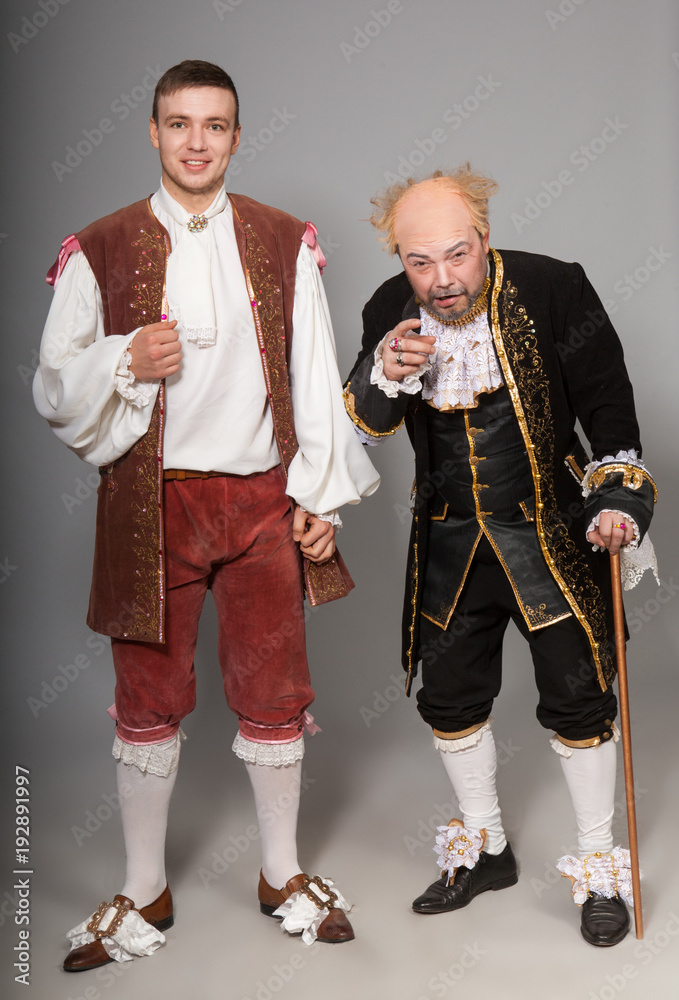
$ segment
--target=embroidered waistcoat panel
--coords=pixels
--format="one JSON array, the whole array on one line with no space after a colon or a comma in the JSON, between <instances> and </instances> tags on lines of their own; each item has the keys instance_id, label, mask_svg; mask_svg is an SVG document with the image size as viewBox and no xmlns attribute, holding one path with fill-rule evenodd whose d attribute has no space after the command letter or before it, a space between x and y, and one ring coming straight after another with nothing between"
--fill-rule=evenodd
<instances>
[{"instance_id":1,"label":"embroidered waistcoat panel","mask_svg":"<svg viewBox=\"0 0 679 1000\"><path fill-rule=\"evenodd\" d=\"M164 386L161 382L147 433L121 458L100 470L93 577L87 623L92 630L119 638L157 642L164 642L163 453ZM232 195L235 234L248 288L281 463L286 470L297 449L288 379L296 264L305 224L282 212L239 195ZM154 215L147 198L97 221L76 235L101 291L106 335L130 333L133 329L159 321L167 309L165 298L166 263L171 250L169 235Z\"/></svg>"}]
</instances>

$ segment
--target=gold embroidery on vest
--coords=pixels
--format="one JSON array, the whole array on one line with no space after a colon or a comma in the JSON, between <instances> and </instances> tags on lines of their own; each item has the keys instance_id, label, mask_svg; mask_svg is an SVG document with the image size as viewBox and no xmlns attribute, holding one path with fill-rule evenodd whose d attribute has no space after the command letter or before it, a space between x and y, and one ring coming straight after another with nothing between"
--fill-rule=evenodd
<instances>
[{"instance_id":1,"label":"gold embroidery on vest","mask_svg":"<svg viewBox=\"0 0 679 1000\"><path fill-rule=\"evenodd\" d=\"M539 471L554 468L554 433L548 382L538 350L533 325L524 307L516 302L518 290L508 281L502 289L504 268L501 256L493 249L496 271L491 308L491 327L499 358L531 463L536 497L536 525L543 554L558 585L588 636L601 687L604 691L613 678L614 670L607 637L607 627L601 590L594 582L584 557L570 536L557 508L553 480ZM501 294L504 326L500 328L498 301Z\"/></svg>"}]
</instances>

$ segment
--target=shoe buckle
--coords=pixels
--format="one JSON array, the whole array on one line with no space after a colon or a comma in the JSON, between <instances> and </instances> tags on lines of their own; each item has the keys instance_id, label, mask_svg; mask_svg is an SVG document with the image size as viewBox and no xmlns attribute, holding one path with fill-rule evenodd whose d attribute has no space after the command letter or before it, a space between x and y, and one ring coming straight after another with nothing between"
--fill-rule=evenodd
<instances>
[{"instance_id":1,"label":"shoe buckle","mask_svg":"<svg viewBox=\"0 0 679 1000\"><path fill-rule=\"evenodd\" d=\"M125 916L130 910L130 906L126 903L120 900L115 900L111 902L101 902L97 910L91 919L87 926L87 931L92 932L96 941L105 936L113 937L120 927ZM105 914L109 908L114 908L116 912L109 923L108 927L102 929L100 925Z\"/></svg>"},{"instance_id":2,"label":"shoe buckle","mask_svg":"<svg viewBox=\"0 0 679 1000\"><path fill-rule=\"evenodd\" d=\"M339 896L318 876L316 875L312 877L306 876L298 890L314 903L319 910L326 908L332 909ZM319 894L319 891L328 898L324 900Z\"/></svg>"}]
</instances>

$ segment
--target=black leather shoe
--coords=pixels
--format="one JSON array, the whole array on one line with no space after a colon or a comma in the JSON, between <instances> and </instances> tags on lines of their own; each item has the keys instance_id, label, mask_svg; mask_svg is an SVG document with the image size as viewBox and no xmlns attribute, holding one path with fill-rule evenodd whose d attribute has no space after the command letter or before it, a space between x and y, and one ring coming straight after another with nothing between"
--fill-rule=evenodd
<instances>
[{"instance_id":1,"label":"black leather shoe","mask_svg":"<svg viewBox=\"0 0 679 1000\"><path fill-rule=\"evenodd\" d=\"M447 875L431 884L426 891L413 902L412 907L415 912L426 914L441 913L461 908L469 904L476 895L488 890L499 890L516 884L518 880L516 860L508 843L500 855L491 855L482 851L474 868L459 867L456 871L454 882L449 885Z\"/></svg>"},{"instance_id":2,"label":"black leather shoe","mask_svg":"<svg viewBox=\"0 0 679 1000\"><path fill-rule=\"evenodd\" d=\"M630 929L630 919L628 907L618 896L610 898L592 893L582 906L581 923L581 932L586 941L595 946L606 947L615 945L624 939Z\"/></svg>"}]
</instances>

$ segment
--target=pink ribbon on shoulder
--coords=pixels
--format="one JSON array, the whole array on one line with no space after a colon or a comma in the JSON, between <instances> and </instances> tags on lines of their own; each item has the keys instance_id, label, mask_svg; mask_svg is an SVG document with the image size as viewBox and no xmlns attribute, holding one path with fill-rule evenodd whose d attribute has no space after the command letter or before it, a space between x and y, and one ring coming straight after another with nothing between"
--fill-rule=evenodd
<instances>
[{"instance_id":1,"label":"pink ribbon on shoulder","mask_svg":"<svg viewBox=\"0 0 679 1000\"><path fill-rule=\"evenodd\" d=\"M55 287L59 280L66 264L71 254L81 249L79 242L75 234L71 234L64 239L57 259L47 273L46 278L47 283Z\"/></svg>"},{"instance_id":2,"label":"pink ribbon on shoulder","mask_svg":"<svg viewBox=\"0 0 679 1000\"><path fill-rule=\"evenodd\" d=\"M311 222L306 221L306 229L302 237L302 242L306 243L310 248L313 254L321 273L327 264L327 261L317 240L318 230Z\"/></svg>"}]
</instances>

